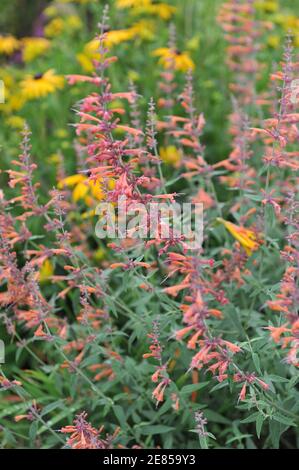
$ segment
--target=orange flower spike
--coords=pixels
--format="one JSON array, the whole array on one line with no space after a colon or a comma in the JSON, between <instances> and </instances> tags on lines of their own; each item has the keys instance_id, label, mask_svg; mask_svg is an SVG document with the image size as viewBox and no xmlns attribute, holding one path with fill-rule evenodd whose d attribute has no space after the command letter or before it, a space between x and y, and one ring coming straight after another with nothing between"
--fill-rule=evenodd
<instances>
[{"instance_id":1,"label":"orange flower spike","mask_svg":"<svg viewBox=\"0 0 299 470\"><path fill-rule=\"evenodd\" d=\"M242 349L238 346L228 341L224 340L221 342L226 345L231 352L236 353L240 352L241 350Z\"/></svg>"},{"instance_id":2,"label":"orange flower spike","mask_svg":"<svg viewBox=\"0 0 299 470\"><path fill-rule=\"evenodd\" d=\"M175 338L178 340L182 339L185 335L193 329L193 326L189 326L184 328L180 330L178 330L175 334Z\"/></svg>"},{"instance_id":3,"label":"orange flower spike","mask_svg":"<svg viewBox=\"0 0 299 470\"><path fill-rule=\"evenodd\" d=\"M241 391L239 395L239 401L244 401L246 397L246 382L245 382L242 387Z\"/></svg>"},{"instance_id":4,"label":"orange flower spike","mask_svg":"<svg viewBox=\"0 0 299 470\"><path fill-rule=\"evenodd\" d=\"M290 331L288 328L286 328L287 325L285 324L279 327L271 327L273 326L266 327L264 328L271 332L270 335L272 339L273 339L275 343L279 343L282 334Z\"/></svg>"},{"instance_id":5,"label":"orange flower spike","mask_svg":"<svg viewBox=\"0 0 299 470\"><path fill-rule=\"evenodd\" d=\"M41 325L39 325L38 329L35 331L34 336L37 337L43 337L48 336L47 333L46 334L43 330L43 326Z\"/></svg>"},{"instance_id":6,"label":"orange flower spike","mask_svg":"<svg viewBox=\"0 0 299 470\"><path fill-rule=\"evenodd\" d=\"M194 334L188 342L187 344L187 348L190 349L195 349L196 345L197 342L199 337L202 333L202 330L199 330Z\"/></svg>"}]
</instances>

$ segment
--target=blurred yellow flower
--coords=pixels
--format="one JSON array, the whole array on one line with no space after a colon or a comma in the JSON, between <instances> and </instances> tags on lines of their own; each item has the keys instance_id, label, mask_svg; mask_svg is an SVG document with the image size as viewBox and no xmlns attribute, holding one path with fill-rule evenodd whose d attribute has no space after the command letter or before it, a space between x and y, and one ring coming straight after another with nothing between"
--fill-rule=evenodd
<instances>
[{"instance_id":1,"label":"blurred yellow flower","mask_svg":"<svg viewBox=\"0 0 299 470\"><path fill-rule=\"evenodd\" d=\"M116 5L120 8L125 8L138 7L150 5L152 0L117 0Z\"/></svg>"},{"instance_id":2,"label":"blurred yellow flower","mask_svg":"<svg viewBox=\"0 0 299 470\"><path fill-rule=\"evenodd\" d=\"M73 187L72 196L73 201L77 202L82 199L83 199L88 206L92 205L94 199L99 200L103 200L105 196L103 189L103 181L100 179L93 181L88 178L82 174L76 174L65 178L58 183L58 188L69 187ZM113 185L112 179L108 184L109 186Z\"/></svg>"},{"instance_id":3,"label":"blurred yellow flower","mask_svg":"<svg viewBox=\"0 0 299 470\"><path fill-rule=\"evenodd\" d=\"M93 3L99 0L59 0L61 4L62 3L75 3L84 4Z\"/></svg>"},{"instance_id":4,"label":"blurred yellow flower","mask_svg":"<svg viewBox=\"0 0 299 470\"><path fill-rule=\"evenodd\" d=\"M27 100L36 99L46 96L54 92L59 89L63 88L64 84L64 77L59 75L55 74L54 70L50 69L47 72L35 75L29 75L20 83L22 96Z\"/></svg>"},{"instance_id":5,"label":"blurred yellow flower","mask_svg":"<svg viewBox=\"0 0 299 470\"><path fill-rule=\"evenodd\" d=\"M19 40L13 36L11 35L3 36L5 35L0 35L0 54L9 55L13 54L13 53L19 49L20 49L21 44Z\"/></svg>"},{"instance_id":6,"label":"blurred yellow flower","mask_svg":"<svg viewBox=\"0 0 299 470\"><path fill-rule=\"evenodd\" d=\"M278 24L283 27L283 29L287 32L290 30L295 33L297 33L299 29L299 19L297 16L293 15L286 14L280 13L281 14L277 14L271 18L274 23Z\"/></svg>"},{"instance_id":7,"label":"blurred yellow flower","mask_svg":"<svg viewBox=\"0 0 299 470\"><path fill-rule=\"evenodd\" d=\"M14 115L15 116L11 116L6 119L6 124L10 127L17 129L24 129L25 121L25 119L20 116Z\"/></svg>"},{"instance_id":8,"label":"blurred yellow flower","mask_svg":"<svg viewBox=\"0 0 299 470\"><path fill-rule=\"evenodd\" d=\"M47 159L48 162L51 163L58 164L62 162L62 155L59 153L54 153L50 155Z\"/></svg>"},{"instance_id":9,"label":"blurred yellow flower","mask_svg":"<svg viewBox=\"0 0 299 470\"><path fill-rule=\"evenodd\" d=\"M181 151L174 146L170 145L166 147L160 147L159 151L160 159L166 163L174 165L180 162L182 155Z\"/></svg>"},{"instance_id":10,"label":"blurred yellow flower","mask_svg":"<svg viewBox=\"0 0 299 470\"><path fill-rule=\"evenodd\" d=\"M62 139L67 138L68 134L68 131L66 129L62 128L59 128L55 130L54 135L57 137Z\"/></svg>"},{"instance_id":11,"label":"blurred yellow flower","mask_svg":"<svg viewBox=\"0 0 299 470\"><path fill-rule=\"evenodd\" d=\"M57 16L59 12L58 8L54 5L50 5L43 10L43 14L48 17L52 17Z\"/></svg>"},{"instance_id":12,"label":"blurred yellow flower","mask_svg":"<svg viewBox=\"0 0 299 470\"><path fill-rule=\"evenodd\" d=\"M25 103L25 98L18 91L14 93L10 92L13 90L6 89L5 103L1 105L1 111L2 111L7 114L10 114L20 110L23 106Z\"/></svg>"},{"instance_id":13,"label":"blurred yellow flower","mask_svg":"<svg viewBox=\"0 0 299 470\"><path fill-rule=\"evenodd\" d=\"M177 8L173 6L169 5L165 3L156 4L148 3L148 4L141 6L134 7L133 11L133 14L137 15L150 14L155 15L159 17L163 20L169 20L177 10Z\"/></svg>"},{"instance_id":14,"label":"blurred yellow flower","mask_svg":"<svg viewBox=\"0 0 299 470\"><path fill-rule=\"evenodd\" d=\"M281 38L279 36L275 35L272 35L267 38L267 42L268 46L269 46L273 48L278 48L281 42Z\"/></svg>"},{"instance_id":15,"label":"blurred yellow flower","mask_svg":"<svg viewBox=\"0 0 299 470\"><path fill-rule=\"evenodd\" d=\"M285 18L284 22L282 24L283 27L286 32L292 31L293 33L297 33L298 35L299 25L299 19L297 16L293 15L286 15Z\"/></svg>"},{"instance_id":16,"label":"blurred yellow flower","mask_svg":"<svg viewBox=\"0 0 299 470\"><path fill-rule=\"evenodd\" d=\"M45 26L44 31L45 36L51 38L59 35L63 32L64 28L64 22L62 18L58 17L53 19Z\"/></svg>"},{"instance_id":17,"label":"blurred yellow flower","mask_svg":"<svg viewBox=\"0 0 299 470\"><path fill-rule=\"evenodd\" d=\"M251 230L247 229L242 226L238 226L232 223L221 218L216 219L225 226L225 227L231 234L242 246L245 250L247 255L250 256L255 251L259 248L259 244L257 240L256 234Z\"/></svg>"},{"instance_id":18,"label":"blurred yellow flower","mask_svg":"<svg viewBox=\"0 0 299 470\"><path fill-rule=\"evenodd\" d=\"M29 38L24 38L22 39L23 49L23 58L24 62L30 62L33 60L37 57L43 54L49 49L51 44L50 41L45 38L39 37L27 37Z\"/></svg>"},{"instance_id":19,"label":"blurred yellow flower","mask_svg":"<svg viewBox=\"0 0 299 470\"><path fill-rule=\"evenodd\" d=\"M268 13L272 13L278 11L279 9L279 3L275 0L270 1L264 0L266 1L257 1L254 3L254 7L258 10Z\"/></svg>"},{"instance_id":20,"label":"blurred yellow flower","mask_svg":"<svg viewBox=\"0 0 299 470\"><path fill-rule=\"evenodd\" d=\"M153 51L152 55L159 57L159 63L162 64L165 69L169 69L173 68L179 71L186 72L195 68L195 65L188 52L183 52L170 48L165 47L163 48L159 48Z\"/></svg>"},{"instance_id":21,"label":"blurred yellow flower","mask_svg":"<svg viewBox=\"0 0 299 470\"><path fill-rule=\"evenodd\" d=\"M106 250L103 248L99 248L95 251L94 255L94 259L97 261L102 261L105 257L107 254Z\"/></svg>"},{"instance_id":22,"label":"blurred yellow flower","mask_svg":"<svg viewBox=\"0 0 299 470\"><path fill-rule=\"evenodd\" d=\"M197 34L192 37L192 38L187 41L186 45L187 49L194 51L195 51L199 48L200 42L200 38L199 34Z\"/></svg>"},{"instance_id":23,"label":"blurred yellow flower","mask_svg":"<svg viewBox=\"0 0 299 470\"><path fill-rule=\"evenodd\" d=\"M53 275L54 271L54 267L51 261L47 259L43 262L43 263L40 269L39 274L39 280L40 282L44 282L48 281L51 276Z\"/></svg>"},{"instance_id":24,"label":"blurred yellow flower","mask_svg":"<svg viewBox=\"0 0 299 470\"><path fill-rule=\"evenodd\" d=\"M134 70L129 70L128 73L128 77L130 81L134 82L140 80L140 74Z\"/></svg>"},{"instance_id":25,"label":"blurred yellow flower","mask_svg":"<svg viewBox=\"0 0 299 470\"><path fill-rule=\"evenodd\" d=\"M83 26L83 25L82 21L78 15L69 15L71 16L67 16L65 20L66 29L70 30L71 31L75 31L80 30Z\"/></svg>"},{"instance_id":26,"label":"blurred yellow flower","mask_svg":"<svg viewBox=\"0 0 299 470\"><path fill-rule=\"evenodd\" d=\"M153 35L153 23L142 19L141 21L136 23L131 27L126 29L114 30L108 31L106 34L105 44L109 49L119 44L125 42L135 39L136 37L140 37L143 39L152 39ZM86 72L90 72L94 70L93 62L100 59L99 48L99 39L93 39L85 45L83 51L75 56L82 67Z\"/></svg>"}]
</instances>

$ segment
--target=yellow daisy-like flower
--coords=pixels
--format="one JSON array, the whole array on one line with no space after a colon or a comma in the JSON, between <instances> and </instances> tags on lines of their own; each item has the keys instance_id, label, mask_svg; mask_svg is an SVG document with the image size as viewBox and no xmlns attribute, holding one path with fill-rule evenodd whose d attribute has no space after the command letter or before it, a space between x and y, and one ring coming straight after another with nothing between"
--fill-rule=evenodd
<instances>
[{"instance_id":1,"label":"yellow daisy-like flower","mask_svg":"<svg viewBox=\"0 0 299 470\"><path fill-rule=\"evenodd\" d=\"M89 206L93 205L94 200L103 200L105 196L103 189L103 182L100 178L95 181L93 181L81 174L76 174L65 178L58 183L58 188L61 189L66 186L67 187L73 187L72 198L74 202L78 202L79 200L83 200ZM114 184L114 180L109 180L108 187L113 188Z\"/></svg>"},{"instance_id":2,"label":"yellow daisy-like flower","mask_svg":"<svg viewBox=\"0 0 299 470\"><path fill-rule=\"evenodd\" d=\"M22 108L25 103L25 99L20 92L12 93L8 90L6 90L5 101L5 103L1 105L1 111L2 111L7 114L10 114L20 110Z\"/></svg>"},{"instance_id":3,"label":"yellow daisy-like flower","mask_svg":"<svg viewBox=\"0 0 299 470\"><path fill-rule=\"evenodd\" d=\"M132 39L138 37L144 40L152 40L154 37L154 33L155 27L153 22L149 20L141 20L131 26L130 30L132 35Z\"/></svg>"},{"instance_id":4,"label":"yellow daisy-like flower","mask_svg":"<svg viewBox=\"0 0 299 470\"><path fill-rule=\"evenodd\" d=\"M169 69L173 68L179 71L186 72L195 68L195 65L188 52L183 52L170 48L165 47L163 48L159 48L153 51L152 55L159 57L159 62L165 69Z\"/></svg>"},{"instance_id":5,"label":"yellow daisy-like flower","mask_svg":"<svg viewBox=\"0 0 299 470\"><path fill-rule=\"evenodd\" d=\"M65 23L66 29L72 31L77 31L81 29L83 25L83 24L79 16L77 15L71 15L67 17L66 16Z\"/></svg>"},{"instance_id":6,"label":"yellow daisy-like flower","mask_svg":"<svg viewBox=\"0 0 299 470\"><path fill-rule=\"evenodd\" d=\"M259 243L258 243L256 234L251 230L247 229L242 226L238 226L232 223L221 218L216 219L225 226L225 227L231 234L242 246L245 250L247 255L251 256L253 252L259 248Z\"/></svg>"},{"instance_id":7,"label":"yellow daisy-like flower","mask_svg":"<svg viewBox=\"0 0 299 470\"><path fill-rule=\"evenodd\" d=\"M24 129L25 121L25 119L20 116L11 116L6 119L6 124L10 127L16 129Z\"/></svg>"},{"instance_id":8,"label":"yellow daisy-like flower","mask_svg":"<svg viewBox=\"0 0 299 470\"><path fill-rule=\"evenodd\" d=\"M143 20L134 24L131 28L116 30L112 30L107 32L105 42L106 47L111 48L121 43L129 41L135 39L136 37L140 37L143 39L152 39L153 35L153 23ZM90 72L94 70L93 61L100 60L99 47L99 39L93 39L85 45L83 51L75 56L82 67L86 72Z\"/></svg>"},{"instance_id":9,"label":"yellow daisy-like flower","mask_svg":"<svg viewBox=\"0 0 299 470\"><path fill-rule=\"evenodd\" d=\"M192 37L192 38L187 41L186 46L188 50L194 51L198 50L200 43L200 36L201 35L197 34Z\"/></svg>"},{"instance_id":10,"label":"yellow daisy-like flower","mask_svg":"<svg viewBox=\"0 0 299 470\"><path fill-rule=\"evenodd\" d=\"M163 3L157 4L153 4L149 3L147 4L142 6L134 7L132 13L136 15L140 15L145 14L155 15L159 17L163 20L169 20L177 10L177 8L173 6Z\"/></svg>"},{"instance_id":11,"label":"yellow daisy-like flower","mask_svg":"<svg viewBox=\"0 0 299 470\"><path fill-rule=\"evenodd\" d=\"M275 35L272 35L267 38L267 45L272 48L277 48L279 47L281 42L281 38L279 36Z\"/></svg>"},{"instance_id":12,"label":"yellow daisy-like flower","mask_svg":"<svg viewBox=\"0 0 299 470\"><path fill-rule=\"evenodd\" d=\"M60 3L73 3L84 4L93 3L97 1L98 0L60 0Z\"/></svg>"},{"instance_id":13,"label":"yellow daisy-like flower","mask_svg":"<svg viewBox=\"0 0 299 470\"><path fill-rule=\"evenodd\" d=\"M160 157L163 162L170 164L175 165L181 161L182 155L180 151L175 146L171 145L170 145L166 147L161 147L159 150Z\"/></svg>"},{"instance_id":14,"label":"yellow daisy-like flower","mask_svg":"<svg viewBox=\"0 0 299 470\"><path fill-rule=\"evenodd\" d=\"M24 62L30 62L36 58L37 57L43 54L49 49L51 44L50 41L45 38L39 37L27 37L29 38L24 38L22 39L23 49L23 58Z\"/></svg>"},{"instance_id":15,"label":"yellow daisy-like flower","mask_svg":"<svg viewBox=\"0 0 299 470\"><path fill-rule=\"evenodd\" d=\"M18 39L11 35L3 36L5 35L0 35L0 54L9 55L13 54L16 51L21 48L21 43Z\"/></svg>"},{"instance_id":16,"label":"yellow daisy-like flower","mask_svg":"<svg viewBox=\"0 0 299 470\"><path fill-rule=\"evenodd\" d=\"M40 282L44 282L48 281L51 276L53 275L54 271L54 267L51 261L47 259L46 259L42 265L39 272L39 280Z\"/></svg>"},{"instance_id":17,"label":"yellow daisy-like flower","mask_svg":"<svg viewBox=\"0 0 299 470\"><path fill-rule=\"evenodd\" d=\"M152 0L117 0L116 6L119 8L124 8L141 7L145 6L150 5Z\"/></svg>"},{"instance_id":18,"label":"yellow daisy-like flower","mask_svg":"<svg viewBox=\"0 0 299 470\"><path fill-rule=\"evenodd\" d=\"M58 8L54 5L50 5L43 10L43 14L48 17L53 17L57 16L59 12Z\"/></svg>"},{"instance_id":19,"label":"yellow daisy-like flower","mask_svg":"<svg viewBox=\"0 0 299 470\"><path fill-rule=\"evenodd\" d=\"M32 75L28 75L20 84L22 94L24 98L28 100L37 99L48 95L49 94L53 93L57 90L63 88L64 84L64 80L63 76L57 75L55 74L54 70L51 69L43 74Z\"/></svg>"},{"instance_id":20,"label":"yellow daisy-like flower","mask_svg":"<svg viewBox=\"0 0 299 470\"><path fill-rule=\"evenodd\" d=\"M51 38L59 35L63 32L65 24L64 23L63 19L59 17L53 19L45 26L44 31L45 36Z\"/></svg>"},{"instance_id":21,"label":"yellow daisy-like flower","mask_svg":"<svg viewBox=\"0 0 299 470\"><path fill-rule=\"evenodd\" d=\"M271 0L273 1L258 1L254 3L254 7L258 10L268 13L272 13L278 11L279 9L279 5L277 1Z\"/></svg>"}]
</instances>

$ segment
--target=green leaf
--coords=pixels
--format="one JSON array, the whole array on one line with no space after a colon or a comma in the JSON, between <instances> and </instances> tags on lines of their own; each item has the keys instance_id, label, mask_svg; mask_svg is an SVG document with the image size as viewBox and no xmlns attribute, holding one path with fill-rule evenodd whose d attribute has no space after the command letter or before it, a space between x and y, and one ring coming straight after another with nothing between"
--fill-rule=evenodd
<instances>
[{"instance_id":1,"label":"green leaf","mask_svg":"<svg viewBox=\"0 0 299 470\"><path fill-rule=\"evenodd\" d=\"M190 384L185 386L180 390L180 394L186 395L184 394L190 394L203 388L206 387L207 383L208 384L210 383L207 381L205 382L203 382L195 384Z\"/></svg>"},{"instance_id":2,"label":"green leaf","mask_svg":"<svg viewBox=\"0 0 299 470\"><path fill-rule=\"evenodd\" d=\"M261 414L260 413L256 420L256 429L257 437L260 439L261 430L264 422L264 416Z\"/></svg>"},{"instance_id":3,"label":"green leaf","mask_svg":"<svg viewBox=\"0 0 299 470\"><path fill-rule=\"evenodd\" d=\"M163 425L146 425L142 427L140 427L140 433L144 435L148 435L161 434L169 432L174 430L176 428L172 427Z\"/></svg>"}]
</instances>

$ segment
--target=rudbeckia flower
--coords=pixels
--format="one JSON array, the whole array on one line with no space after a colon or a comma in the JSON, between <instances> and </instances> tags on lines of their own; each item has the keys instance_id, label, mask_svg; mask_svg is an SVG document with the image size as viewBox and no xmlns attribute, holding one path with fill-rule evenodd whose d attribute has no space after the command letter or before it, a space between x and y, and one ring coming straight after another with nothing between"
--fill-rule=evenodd
<instances>
[{"instance_id":1,"label":"rudbeckia flower","mask_svg":"<svg viewBox=\"0 0 299 470\"><path fill-rule=\"evenodd\" d=\"M58 188L61 189L66 186L67 187L73 187L72 198L74 202L78 202L79 200L83 200L88 206L92 205L94 200L103 200L105 195L103 190L102 181L101 179L94 181L91 180L82 174L76 174L65 178L58 183ZM114 183L111 179L108 183L108 186L112 189Z\"/></svg>"},{"instance_id":2,"label":"rudbeckia flower","mask_svg":"<svg viewBox=\"0 0 299 470\"><path fill-rule=\"evenodd\" d=\"M23 58L24 62L30 62L36 58L37 57L45 53L50 47L50 41L44 38L40 37L27 37L29 38L24 38L22 39L23 47Z\"/></svg>"},{"instance_id":3,"label":"rudbeckia flower","mask_svg":"<svg viewBox=\"0 0 299 470\"><path fill-rule=\"evenodd\" d=\"M19 129L23 130L24 128L25 123L25 119L20 116L11 116L6 119L6 124L10 127L15 129Z\"/></svg>"},{"instance_id":4,"label":"rudbeckia flower","mask_svg":"<svg viewBox=\"0 0 299 470\"><path fill-rule=\"evenodd\" d=\"M64 22L62 18L57 17L52 20L45 26L44 31L45 36L51 38L59 35L63 32L64 28Z\"/></svg>"},{"instance_id":5,"label":"rudbeckia flower","mask_svg":"<svg viewBox=\"0 0 299 470\"><path fill-rule=\"evenodd\" d=\"M39 272L39 280L40 282L44 282L48 281L51 276L53 275L54 271L54 267L52 263L49 259L46 259L42 265Z\"/></svg>"},{"instance_id":6,"label":"rudbeckia flower","mask_svg":"<svg viewBox=\"0 0 299 470\"><path fill-rule=\"evenodd\" d=\"M181 160L182 156L181 152L175 146L171 145L166 147L162 147L159 149L160 159L166 163L175 165L176 164Z\"/></svg>"},{"instance_id":7,"label":"rudbeckia flower","mask_svg":"<svg viewBox=\"0 0 299 470\"><path fill-rule=\"evenodd\" d=\"M242 226L238 226L232 223L221 218L216 219L225 226L225 227L231 234L242 246L245 250L247 255L250 256L255 251L259 248L259 243L258 243L256 234L251 230L247 229Z\"/></svg>"},{"instance_id":8,"label":"rudbeckia flower","mask_svg":"<svg viewBox=\"0 0 299 470\"><path fill-rule=\"evenodd\" d=\"M278 11L279 7L279 5L277 1L275 0L270 1L272 0L266 1L258 1L254 3L254 7L258 10L268 13L272 13Z\"/></svg>"},{"instance_id":9,"label":"rudbeckia flower","mask_svg":"<svg viewBox=\"0 0 299 470\"><path fill-rule=\"evenodd\" d=\"M106 47L111 48L121 43L129 41L135 39L136 37L140 37L143 39L152 39L153 35L153 27L152 23L148 21L143 20L136 23L131 27L126 29L114 30L109 31L106 33L105 44ZM89 72L93 71L94 67L93 61L100 59L99 48L99 39L93 39L84 46L83 52L76 55L77 59L85 71Z\"/></svg>"},{"instance_id":10,"label":"rudbeckia flower","mask_svg":"<svg viewBox=\"0 0 299 470\"><path fill-rule=\"evenodd\" d=\"M132 13L138 15L144 14L148 14L155 15L159 17L163 20L169 20L176 11L177 9L176 7L169 5L165 3L153 4L150 1L148 4L134 7Z\"/></svg>"},{"instance_id":11,"label":"rudbeckia flower","mask_svg":"<svg viewBox=\"0 0 299 470\"><path fill-rule=\"evenodd\" d=\"M29 75L20 83L22 95L28 100L40 98L52 93L59 89L63 88L64 84L64 78L59 75L55 75L54 70L51 69L43 74Z\"/></svg>"},{"instance_id":12,"label":"rudbeckia flower","mask_svg":"<svg viewBox=\"0 0 299 470\"><path fill-rule=\"evenodd\" d=\"M21 45L20 41L13 36L11 35L3 36L5 35L0 35L0 54L9 55L13 54L13 53L19 49Z\"/></svg>"},{"instance_id":13,"label":"rudbeckia flower","mask_svg":"<svg viewBox=\"0 0 299 470\"><path fill-rule=\"evenodd\" d=\"M190 56L188 52L182 52L176 49L164 47L165 48L159 48L153 51L152 55L160 58L158 63L161 63L165 69L169 69L173 68L179 71L186 72L195 68L195 65Z\"/></svg>"},{"instance_id":14,"label":"rudbeckia flower","mask_svg":"<svg viewBox=\"0 0 299 470\"><path fill-rule=\"evenodd\" d=\"M151 0L117 0L117 4L116 2L117 7L122 8L140 7L149 5L151 4Z\"/></svg>"}]
</instances>

